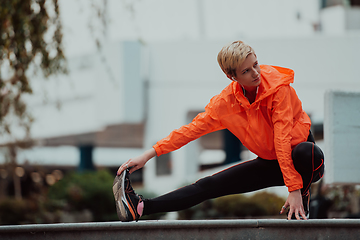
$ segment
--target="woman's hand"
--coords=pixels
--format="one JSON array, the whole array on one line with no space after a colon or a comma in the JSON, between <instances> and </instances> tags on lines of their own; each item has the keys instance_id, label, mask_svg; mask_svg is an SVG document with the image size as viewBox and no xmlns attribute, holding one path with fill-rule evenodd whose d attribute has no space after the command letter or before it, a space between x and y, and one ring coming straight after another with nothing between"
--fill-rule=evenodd
<instances>
[{"instance_id":1,"label":"woman's hand","mask_svg":"<svg viewBox=\"0 0 360 240\"><path fill-rule=\"evenodd\" d=\"M130 172L130 174L137 170L141 168L145 165L147 161L156 156L156 152L154 148L151 148L143 153L143 154L137 157L130 159L126 162L120 166L117 172L117 175L119 175L125 170L128 168L130 168L129 174Z\"/></svg>"},{"instance_id":2,"label":"woman's hand","mask_svg":"<svg viewBox=\"0 0 360 240\"><path fill-rule=\"evenodd\" d=\"M297 220L301 220L300 216L305 220L307 220L304 209L302 201L301 191L299 190L297 190L290 192L286 202L285 203L280 212L281 215L289 206L290 208L288 215L288 220L290 220L293 213L294 213Z\"/></svg>"}]
</instances>

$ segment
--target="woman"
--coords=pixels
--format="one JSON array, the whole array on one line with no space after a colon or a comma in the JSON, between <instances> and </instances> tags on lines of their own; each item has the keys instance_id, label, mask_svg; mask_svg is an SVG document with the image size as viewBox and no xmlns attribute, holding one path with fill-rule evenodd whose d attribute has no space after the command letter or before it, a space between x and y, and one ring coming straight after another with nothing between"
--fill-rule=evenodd
<instances>
[{"instance_id":1,"label":"woman","mask_svg":"<svg viewBox=\"0 0 360 240\"><path fill-rule=\"evenodd\" d=\"M264 65L259 65L255 52L250 46L241 41L236 41L223 47L218 56L218 62L225 75L233 81L219 94L213 97L203 113L198 114L191 123L171 132L169 136L159 141L151 148L138 157L130 159L119 167L113 189L119 218L123 221L129 221L138 220L140 216L160 212L179 211L195 205L205 200L226 195L249 192L273 186L287 186L289 193L288 197L280 212L281 214L288 208L288 218L306 219L309 212L310 188L311 183L317 181L324 175L324 158L321 149L314 144L314 139L310 131L311 121L302 108L301 102L290 84L294 81L294 72L286 68ZM143 199L134 192L130 184L128 175L141 168L152 158L179 149L187 143L204 135L225 128L232 132L247 148L258 156L256 159L240 163L213 175L199 180L195 183L153 199Z\"/></svg>"}]
</instances>

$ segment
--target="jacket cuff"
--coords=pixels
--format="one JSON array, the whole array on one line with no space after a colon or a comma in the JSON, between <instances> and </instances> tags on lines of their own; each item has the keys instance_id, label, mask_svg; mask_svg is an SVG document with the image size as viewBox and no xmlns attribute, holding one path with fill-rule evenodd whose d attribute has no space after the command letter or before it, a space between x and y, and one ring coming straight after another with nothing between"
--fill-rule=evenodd
<instances>
[{"instance_id":1,"label":"jacket cuff","mask_svg":"<svg viewBox=\"0 0 360 240\"><path fill-rule=\"evenodd\" d=\"M297 185L291 186L288 187L288 192L290 192L298 190L303 188L302 183L301 185Z\"/></svg>"},{"instance_id":2,"label":"jacket cuff","mask_svg":"<svg viewBox=\"0 0 360 240\"><path fill-rule=\"evenodd\" d=\"M159 145L158 144L157 142L153 147L155 149L157 157L158 156L159 156L163 154L162 150L161 150Z\"/></svg>"}]
</instances>

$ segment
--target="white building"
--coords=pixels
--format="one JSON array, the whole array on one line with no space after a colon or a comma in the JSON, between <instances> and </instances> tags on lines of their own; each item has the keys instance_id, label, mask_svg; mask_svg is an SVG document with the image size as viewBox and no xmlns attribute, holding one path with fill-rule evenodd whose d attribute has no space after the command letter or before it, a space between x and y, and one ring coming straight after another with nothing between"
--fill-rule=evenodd
<instances>
[{"instance_id":1,"label":"white building","mask_svg":"<svg viewBox=\"0 0 360 240\"><path fill-rule=\"evenodd\" d=\"M357 75L360 35L360 8L340 6L321 8L318 1L273 0L243 1L234 0L218 1L174 1L162 0L133 2L134 12L126 11L124 5L131 2L108 1L107 12L109 23L103 38L103 47L100 53L96 51L95 44L84 26L87 22L88 12L75 7L74 1L62 0L60 4L64 19L64 39L70 72L69 76L56 76L45 82L41 79L33 79L34 93L28 100L36 119L32 132L34 138L39 139L39 146L19 153L18 160L20 164L26 161L43 164L79 164L79 148L90 147L95 165L118 166L126 160L139 154L175 129L189 122L196 112L202 111L212 96L219 93L229 82L217 64L216 57L218 52L224 44L241 38L254 48L261 63L288 67L295 70L295 87L305 109L315 123L322 123L324 114L324 92L329 89L360 91L360 85ZM147 163L144 173L145 187L149 192L163 193L195 180L209 172L198 172L199 165L206 161L221 162L226 154L219 148L219 136L213 136L218 141L215 146L207 148L199 139L172 153L170 158L155 159ZM245 151L242 156L249 159L254 156ZM86 5L86 1L79 1L82 6ZM166 167L159 169L158 164ZM45 95L48 101L43 101Z\"/></svg>"}]
</instances>

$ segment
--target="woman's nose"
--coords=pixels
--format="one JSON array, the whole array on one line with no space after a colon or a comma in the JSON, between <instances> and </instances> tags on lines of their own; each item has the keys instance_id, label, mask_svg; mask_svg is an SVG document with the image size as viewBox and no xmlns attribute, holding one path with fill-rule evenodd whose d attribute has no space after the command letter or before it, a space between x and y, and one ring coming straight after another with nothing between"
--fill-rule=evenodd
<instances>
[{"instance_id":1,"label":"woman's nose","mask_svg":"<svg viewBox=\"0 0 360 240\"><path fill-rule=\"evenodd\" d=\"M252 73L253 77L256 77L260 74L258 72L254 67L252 72L253 74Z\"/></svg>"}]
</instances>

